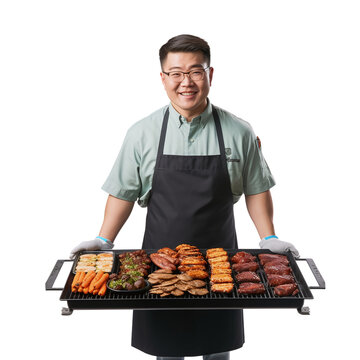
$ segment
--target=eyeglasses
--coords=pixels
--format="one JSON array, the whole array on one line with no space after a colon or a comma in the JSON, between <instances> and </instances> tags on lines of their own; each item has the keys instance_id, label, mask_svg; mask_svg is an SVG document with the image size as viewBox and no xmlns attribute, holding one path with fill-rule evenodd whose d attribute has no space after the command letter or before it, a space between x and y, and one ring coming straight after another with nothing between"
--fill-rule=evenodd
<instances>
[{"instance_id":1,"label":"eyeglasses","mask_svg":"<svg viewBox=\"0 0 360 360\"><path fill-rule=\"evenodd\" d=\"M183 81L185 77L185 74L189 76L191 80L196 81L200 81L204 79L205 71L209 69L211 67L208 67L204 69L195 69L188 72L177 71L165 72L163 71L164 74L168 75L170 79L174 82L179 82L179 83Z\"/></svg>"}]
</instances>

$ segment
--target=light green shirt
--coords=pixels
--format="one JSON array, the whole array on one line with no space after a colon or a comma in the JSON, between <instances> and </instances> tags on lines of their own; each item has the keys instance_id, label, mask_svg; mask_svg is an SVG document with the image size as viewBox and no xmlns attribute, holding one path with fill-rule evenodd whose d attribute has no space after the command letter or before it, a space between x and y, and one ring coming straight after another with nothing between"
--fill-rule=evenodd
<instances>
[{"instance_id":1,"label":"light green shirt","mask_svg":"<svg viewBox=\"0 0 360 360\"><path fill-rule=\"evenodd\" d=\"M219 155L220 151L210 102L208 99L208 106L202 114L188 122L170 104L156 111L147 117L137 122L128 130L119 154L111 171L102 188L111 195L129 201L138 201L140 206L145 207L149 199L163 118L167 107L169 107L169 118L164 147L164 154L171 155ZM256 137L249 123L216 106L219 116L224 139L227 163L234 203L238 201L242 194L250 195L260 193L268 190L276 184L263 156Z\"/></svg>"}]
</instances>

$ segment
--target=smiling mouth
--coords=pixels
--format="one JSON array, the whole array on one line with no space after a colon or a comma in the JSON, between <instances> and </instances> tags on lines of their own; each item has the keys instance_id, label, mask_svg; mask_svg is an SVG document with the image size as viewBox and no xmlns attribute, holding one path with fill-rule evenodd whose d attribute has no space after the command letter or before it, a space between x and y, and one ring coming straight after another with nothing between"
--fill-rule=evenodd
<instances>
[{"instance_id":1,"label":"smiling mouth","mask_svg":"<svg viewBox=\"0 0 360 360\"><path fill-rule=\"evenodd\" d=\"M196 94L198 92L180 92L180 95L187 96L191 96Z\"/></svg>"}]
</instances>

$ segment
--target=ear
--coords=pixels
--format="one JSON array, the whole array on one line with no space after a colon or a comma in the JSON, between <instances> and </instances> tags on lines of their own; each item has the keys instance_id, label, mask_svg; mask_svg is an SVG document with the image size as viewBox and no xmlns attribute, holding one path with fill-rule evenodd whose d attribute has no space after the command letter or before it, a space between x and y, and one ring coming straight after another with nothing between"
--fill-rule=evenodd
<instances>
[{"instance_id":1,"label":"ear","mask_svg":"<svg viewBox=\"0 0 360 360\"><path fill-rule=\"evenodd\" d=\"M162 81L162 83L165 87L165 77L166 75L164 73L160 72L161 79Z\"/></svg>"},{"instance_id":2,"label":"ear","mask_svg":"<svg viewBox=\"0 0 360 360\"><path fill-rule=\"evenodd\" d=\"M209 69L209 83L211 87L213 75L214 69L215 68L211 67Z\"/></svg>"}]
</instances>

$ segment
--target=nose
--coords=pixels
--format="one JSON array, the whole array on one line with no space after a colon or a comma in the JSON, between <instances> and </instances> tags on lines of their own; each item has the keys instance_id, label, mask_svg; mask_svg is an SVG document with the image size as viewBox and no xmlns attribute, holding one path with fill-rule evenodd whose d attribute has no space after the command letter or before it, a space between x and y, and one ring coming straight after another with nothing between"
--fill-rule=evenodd
<instances>
[{"instance_id":1,"label":"nose","mask_svg":"<svg viewBox=\"0 0 360 360\"><path fill-rule=\"evenodd\" d=\"M193 83L193 81L190 77L190 74L184 74L184 78L181 83L182 85L186 85L188 84Z\"/></svg>"}]
</instances>

